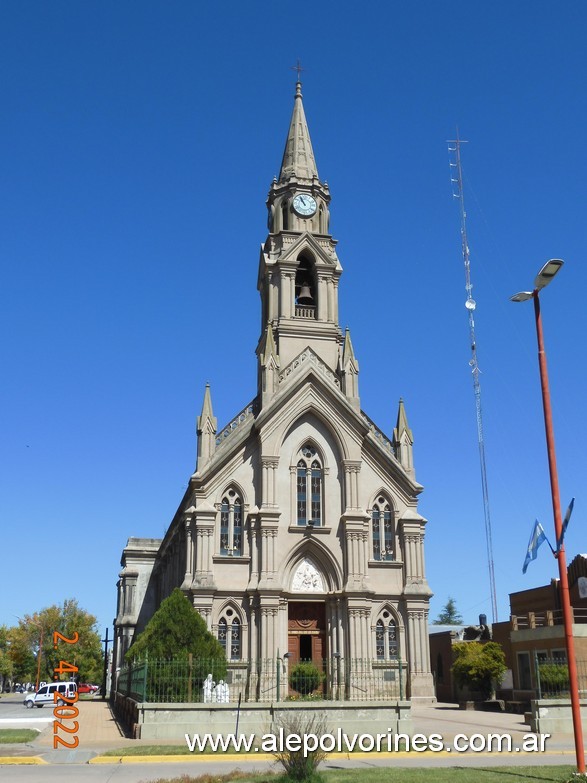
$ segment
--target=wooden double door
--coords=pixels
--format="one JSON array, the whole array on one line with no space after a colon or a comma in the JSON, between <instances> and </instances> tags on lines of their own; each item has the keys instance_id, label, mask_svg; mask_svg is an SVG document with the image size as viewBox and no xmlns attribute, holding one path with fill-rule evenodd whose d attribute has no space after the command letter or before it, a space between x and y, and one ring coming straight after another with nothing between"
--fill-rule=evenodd
<instances>
[{"instance_id":1,"label":"wooden double door","mask_svg":"<svg viewBox=\"0 0 587 783\"><path fill-rule=\"evenodd\" d=\"M327 658L326 639L325 602L315 601L290 601L288 607L288 642L289 662L290 666L302 661L312 661L318 668L323 669L323 661Z\"/></svg>"}]
</instances>

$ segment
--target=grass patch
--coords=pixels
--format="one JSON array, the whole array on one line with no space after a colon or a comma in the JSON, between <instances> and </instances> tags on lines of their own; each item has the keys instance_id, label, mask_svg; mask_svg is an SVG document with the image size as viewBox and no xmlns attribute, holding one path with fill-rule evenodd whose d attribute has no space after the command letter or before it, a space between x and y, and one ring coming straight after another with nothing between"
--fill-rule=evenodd
<instances>
[{"instance_id":1,"label":"grass patch","mask_svg":"<svg viewBox=\"0 0 587 783\"><path fill-rule=\"evenodd\" d=\"M574 768L569 766L539 767L521 767L499 767L493 768L479 767L427 768L401 768L401 783L533 783L538 780L548 783L566 783ZM400 768L400 764L396 767L360 769L360 783L389 783L395 779L400 779L400 775L396 774ZM357 769L345 769L343 770L331 770L322 773L326 783L353 783L357 778Z\"/></svg>"},{"instance_id":2,"label":"grass patch","mask_svg":"<svg viewBox=\"0 0 587 783\"><path fill-rule=\"evenodd\" d=\"M354 783L360 779L361 783L387 783L401 779L401 783L479 783L534 783L539 780L548 783L564 783L570 779L574 768L569 766L529 767L463 768L465 767L414 769L394 766L385 768L345 769L321 771L320 774L325 783ZM239 770L225 775L216 775L184 776L169 778L160 778L150 783L230 783L235 780L241 783L285 783L287 779L283 776L270 773L245 773Z\"/></svg>"},{"instance_id":3,"label":"grass patch","mask_svg":"<svg viewBox=\"0 0 587 783\"><path fill-rule=\"evenodd\" d=\"M196 777L185 775L172 778L160 778L155 781L151 781L151 783L231 783L234 781L245 783L280 783L283 779L282 775L279 777L272 773L267 773L263 774L257 773L246 773L240 770L235 770L232 772L220 775L204 774Z\"/></svg>"},{"instance_id":4,"label":"grass patch","mask_svg":"<svg viewBox=\"0 0 587 783\"><path fill-rule=\"evenodd\" d=\"M38 737L39 733L38 731L31 729L0 729L0 744L24 743L32 741Z\"/></svg>"},{"instance_id":5,"label":"grass patch","mask_svg":"<svg viewBox=\"0 0 587 783\"><path fill-rule=\"evenodd\" d=\"M191 755L185 742L180 745L157 745L129 746L121 748L109 750L101 754L104 756L113 756L117 757L126 756L155 756L159 755L163 756L170 755Z\"/></svg>"},{"instance_id":6,"label":"grass patch","mask_svg":"<svg viewBox=\"0 0 587 783\"><path fill-rule=\"evenodd\" d=\"M219 748L215 751L207 744L205 751L196 750L192 753L185 742L180 744L168 745L130 745L106 751L100 755L111 757L136 756L159 756L192 755L196 756L202 753L206 754L222 756L243 754L248 752L243 748L236 750L231 744L226 751ZM262 746L261 735L258 735L258 741L254 742L249 753L255 753L254 747L258 747L260 753L270 753L270 751L263 751ZM362 752L357 743L349 755L356 753ZM399 748L400 751L405 751L405 743L403 740ZM382 752L387 753L387 748L383 744ZM378 757L377 753L373 750L373 756Z\"/></svg>"}]
</instances>

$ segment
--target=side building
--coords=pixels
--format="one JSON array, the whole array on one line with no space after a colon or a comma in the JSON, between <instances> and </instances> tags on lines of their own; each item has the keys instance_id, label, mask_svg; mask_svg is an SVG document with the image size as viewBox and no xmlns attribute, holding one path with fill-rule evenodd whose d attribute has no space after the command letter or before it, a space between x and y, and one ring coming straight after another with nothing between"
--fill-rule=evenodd
<instances>
[{"instance_id":1,"label":"side building","mask_svg":"<svg viewBox=\"0 0 587 783\"><path fill-rule=\"evenodd\" d=\"M560 596L560 584L558 579L552 579L550 583L510 594L510 620L492 624L489 635L479 634L479 641L494 640L503 649L508 670L497 690L497 696L504 701L506 709L519 712L529 711L531 701L545 695L551 698L568 693L566 669L567 658L565 634ZM455 659L453 645L458 642L475 639L475 630L487 629L485 616L481 616L477 627L448 627L430 626L430 652L437 699L442 702L458 702L470 698L455 683L451 670ZM587 555L578 553L568 567L569 592L573 622L572 626L580 693L587 693ZM561 669L554 692L552 678L549 682L542 667L553 667Z\"/></svg>"},{"instance_id":2,"label":"side building","mask_svg":"<svg viewBox=\"0 0 587 783\"><path fill-rule=\"evenodd\" d=\"M197 466L164 539L130 538L122 556L115 627L116 665L120 666L127 649L164 598L179 586L224 646L229 663L270 660L287 652L290 664L308 659L320 666L337 658L385 671L387 681L400 676L411 699L433 699L428 640L429 587L426 580L424 554L425 519L418 513L418 497L422 489L415 476L412 434L401 399L392 436L386 436L360 407L359 366L348 329L343 334L338 317L338 293L342 272L336 241L329 232L331 196L328 186L318 174L303 104L301 86L298 81L280 174L271 184L267 201L269 234L261 249L257 284L261 300L261 327L257 350L257 394L224 428L218 429L208 386L197 423Z\"/></svg>"},{"instance_id":3,"label":"side building","mask_svg":"<svg viewBox=\"0 0 587 783\"><path fill-rule=\"evenodd\" d=\"M512 673L512 699L526 704L538 695L540 688L538 668L547 663L566 664L567 659L562 607L558 579L552 579L549 584L510 594L510 621L493 625L495 640L501 644L506 655L506 662ZM577 554L568 566L569 594L573 621L572 625L580 692L587 691L587 554Z\"/></svg>"}]
</instances>

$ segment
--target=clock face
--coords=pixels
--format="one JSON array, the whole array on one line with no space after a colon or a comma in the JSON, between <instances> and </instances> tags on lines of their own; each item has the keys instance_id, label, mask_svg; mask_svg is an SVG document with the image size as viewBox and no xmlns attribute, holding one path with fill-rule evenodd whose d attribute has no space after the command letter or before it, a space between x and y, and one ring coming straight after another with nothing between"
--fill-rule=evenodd
<instances>
[{"instance_id":1,"label":"clock face","mask_svg":"<svg viewBox=\"0 0 587 783\"><path fill-rule=\"evenodd\" d=\"M299 216L307 217L313 215L316 211L317 206L316 201L310 194L299 194L294 197L293 204L294 209Z\"/></svg>"}]
</instances>

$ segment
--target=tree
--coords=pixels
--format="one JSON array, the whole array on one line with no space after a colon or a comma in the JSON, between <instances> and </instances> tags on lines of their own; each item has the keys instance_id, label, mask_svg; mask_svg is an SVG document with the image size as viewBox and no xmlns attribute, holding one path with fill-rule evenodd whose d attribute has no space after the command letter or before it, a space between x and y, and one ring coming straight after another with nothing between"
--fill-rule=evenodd
<instances>
[{"instance_id":1,"label":"tree","mask_svg":"<svg viewBox=\"0 0 587 783\"><path fill-rule=\"evenodd\" d=\"M32 644L29 639L25 628L18 626L7 629L7 635L9 644L8 653L13 669L13 677L16 682L25 683L35 681L37 668L36 659L32 649Z\"/></svg>"},{"instance_id":2,"label":"tree","mask_svg":"<svg viewBox=\"0 0 587 783\"><path fill-rule=\"evenodd\" d=\"M190 652L196 659L218 660L225 661L225 652L218 640L208 631L205 621L193 607L180 589L176 588L161 604L143 631L132 644L126 655L127 662L147 656L151 659L168 660L187 659Z\"/></svg>"},{"instance_id":3,"label":"tree","mask_svg":"<svg viewBox=\"0 0 587 783\"><path fill-rule=\"evenodd\" d=\"M132 644L126 654L126 660L141 668L146 688L144 698L148 701L183 702L202 692L204 682L209 674L216 683L226 678L227 665L224 649L217 639L208 631L205 621L193 607L180 589L176 588L161 604L143 631Z\"/></svg>"},{"instance_id":4,"label":"tree","mask_svg":"<svg viewBox=\"0 0 587 783\"><path fill-rule=\"evenodd\" d=\"M101 681L103 666L103 660L100 637L96 629L97 619L79 606L76 599L66 599L62 606L54 605L20 619L19 625L8 632L11 640L10 652L15 668L15 676L19 681L36 680L38 654L42 631L42 644L40 680L53 681L55 674L55 669L62 668L61 679L74 679L78 681ZM69 644L59 639L55 650L53 635L56 631L68 639L74 639L78 635L77 642ZM71 664L72 670L68 671L65 665L60 665L61 661Z\"/></svg>"},{"instance_id":5,"label":"tree","mask_svg":"<svg viewBox=\"0 0 587 783\"><path fill-rule=\"evenodd\" d=\"M455 625L462 624L463 620L461 615L457 610L455 600L449 596L446 604L436 620L432 623L438 625L450 624Z\"/></svg>"},{"instance_id":6,"label":"tree","mask_svg":"<svg viewBox=\"0 0 587 783\"><path fill-rule=\"evenodd\" d=\"M488 699L492 696L494 683L500 683L507 668L505 662L505 655L500 645L494 642L483 643L473 641L456 643L453 647L455 658L452 671L457 683L461 686L466 686L475 691L479 691L484 699Z\"/></svg>"},{"instance_id":7,"label":"tree","mask_svg":"<svg viewBox=\"0 0 587 783\"><path fill-rule=\"evenodd\" d=\"M3 692L4 681L12 676L13 670L13 663L8 653L9 644L8 629L6 626L0 626L0 693Z\"/></svg>"}]
</instances>

